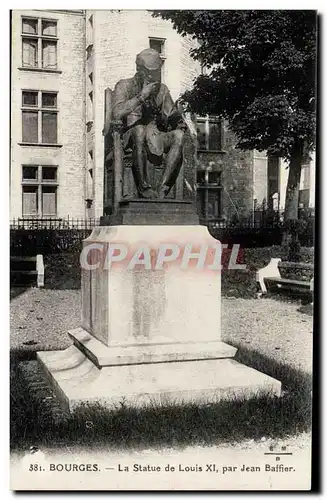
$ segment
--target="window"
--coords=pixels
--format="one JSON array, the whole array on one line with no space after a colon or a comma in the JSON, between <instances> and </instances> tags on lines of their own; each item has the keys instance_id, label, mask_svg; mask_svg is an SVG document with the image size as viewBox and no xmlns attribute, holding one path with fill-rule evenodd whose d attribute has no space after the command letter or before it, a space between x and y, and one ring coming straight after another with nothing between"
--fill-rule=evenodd
<instances>
[{"instance_id":1,"label":"window","mask_svg":"<svg viewBox=\"0 0 327 500\"><path fill-rule=\"evenodd\" d=\"M94 190L93 169L93 165L94 167L93 160L93 150L89 150L88 153L88 169L86 185L86 200L92 200L94 197Z\"/></svg>"},{"instance_id":2,"label":"window","mask_svg":"<svg viewBox=\"0 0 327 500\"><path fill-rule=\"evenodd\" d=\"M207 148L207 140L206 125L207 125L205 120L199 120L198 118L197 123L197 149L200 150L206 150Z\"/></svg>"},{"instance_id":3,"label":"window","mask_svg":"<svg viewBox=\"0 0 327 500\"><path fill-rule=\"evenodd\" d=\"M56 20L22 17L22 66L28 68L57 69L57 22Z\"/></svg>"},{"instance_id":4,"label":"window","mask_svg":"<svg viewBox=\"0 0 327 500\"><path fill-rule=\"evenodd\" d=\"M206 221L220 219L222 215L222 196L221 171L213 171L203 170L197 172L197 198L198 212L201 219Z\"/></svg>"},{"instance_id":5,"label":"window","mask_svg":"<svg viewBox=\"0 0 327 500\"><path fill-rule=\"evenodd\" d=\"M155 38L150 38L149 41L150 48L154 49L155 50L159 53L161 57L164 57L164 49L165 39Z\"/></svg>"},{"instance_id":6,"label":"window","mask_svg":"<svg viewBox=\"0 0 327 500\"><path fill-rule=\"evenodd\" d=\"M56 37L57 35L57 21L42 20L41 22L42 24L42 36L47 36Z\"/></svg>"},{"instance_id":7,"label":"window","mask_svg":"<svg viewBox=\"0 0 327 500\"><path fill-rule=\"evenodd\" d=\"M57 95L56 93L42 92L42 107L49 108L56 108L57 106Z\"/></svg>"},{"instance_id":8,"label":"window","mask_svg":"<svg viewBox=\"0 0 327 500\"><path fill-rule=\"evenodd\" d=\"M37 181L38 179L38 167L31 166L23 166L23 181L28 181L33 180Z\"/></svg>"},{"instance_id":9,"label":"window","mask_svg":"<svg viewBox=\"0 0 327 500\"><path fill-rule=\"evenodd\" d=\"M222 151L222 122L220 119L212 117L205 118L197 118L197 149L201 151Z\"/></svg>"},{"instance_id":10,"label":"window","mask_svg":"<svg viewBox=\"0 0 327 500\"><path fill-rule=\"evenodd\" d=\"M37 217L44 216L56 216L57 212L57 167L51 166L28 166L24 165L22 168L22 216L33 216Z\"/></svg>"},{"instance_id":11,"label":"window","mask_svg":"<svg viewBox=\"0 0 327 500\"><path fill-rule=\"evenodd\" d=\"M166 59L165 52L165 39L157 38L149 38L149 47L155 50L159 53L162 62L161 71L161 81L165 80L164 79L164 64Z\"/></svg>"},{"instance_id":12,"label":"window","mask_svg":"<svg viewBox=\"0 0 327 500\"><path fill-rule=\"evenodd\" d=\"M90 93L89 91L87 102L87 111L86 124L89 125L93 122L94 117L93 108L93 91L91 91Z\"/></svg>"},{"instance_id":13,"label":"window","mask_svg":"<svg viewBox=\"0 0 327 500\"><path fill-rule=\"evenodd\" d=\"M301 189L310 189L310 163L306 163L301 166L300 190Z\"/></svg>"},{"instance_id":14,"label":"window","mask_svg":"<svg viewBox=\"0 0 327 500\"><path fill-rule=\"evenodd\" d=\"M22 92L22 142L36 144L57 144L57 116L58 112L57 105L57 92L47 92L26 90Z\"/></svg>"},{"instance_id":15,"label":"window","mask_svg":"<svg viewBox=\"0 0 327 500\"><path fill-rule=\"evenodd\" d=\"M87 61L93 54L93 44L89 44L86 49L86 55Z\"/></svg>"},{"instance_id":16,"label":"window","mask_svg":"<svg viewBox=\"0 0 327 500\"><path fill-rule=\"evenodd\" d=\"M31 39L23 39L23 64L22 62L23 67L37 67L38 65L38 47L37 40Z\"/></svg>"},{"instance_id":17,"label":"window","mask_svg":"<svg viewBox=\"0 0 327 500\"><path fill-rule=\"evenodd\" d=\"M310 163L304 163L301 168L300 188L299 191L299 208L309 208L310 202Z\"/></svg>"},{"instance_id":18,"label":"window","mask_svg":"<svg viewBox=\"0 0 327 500\"><path fill-rule=\"evenodd\" d=\"M25 91L22 96L23 100L23 106L32 107L37 107L38 105L38 92L36 91Z\"/></svg>"},{"instance_id":19,"label":"window","mask_svg":"<svg viewBox=\"0 0 327 500\"><path fill-rule=\"evenodd\" d=\"M201 75L205 76L208 75L209 70L207 66L206 66L202 63L201 62L201 67L200 71Z\"/></svg>"},{"instance_id":20,"label":"window","mask_svg":"<svg viewBox=\"0 0 327 500\"><path fill-rule=\"evenodd\" d=\"M45 39L42 43L42 67L45 68L55 69L57 65L56 43L57 42L49 41L45 41Z\"/></svg>"},{"instance_id":21,"label":"window","mask_svg":"<svg viewBox=\"0 0 327 500\"><path fill-rule=\"evenodd\" d=\"M90 15L86 23L86 46L88 46L91 44L93 44L94 39L93 20L93 15Z\"/></svg>"},{"instance_id":22,"label":"window","mask_svg":"<svg viewBox=\"0 0 327 500\"><path fill-rule=\"evenodd\" d=\"M36 35L38 30L38 20L36 19L23 18L22 21L22 33L25 34L32 35Z\"/></svg>"},{"instance_id":23,"label":"window","mask_svg":"<svg viewBox=\"0 0 327 500\"><path fill-rule=\"evenodd\" d=\"M301 189L303 190L299 190L299 200L298 204L299 208L309 208L310 204L310 189Z\"/></svg>"},{"instance_id":24,"label":"window","mask_svg":"<svg viewBox=\"0 0 327 500\"><path fill-rule=\"evenodd\" d=\"M46 167L42 167L42 182L56 182L57 180L57 167L53 167L47 166Z\"/></svg>"}]
</instances>

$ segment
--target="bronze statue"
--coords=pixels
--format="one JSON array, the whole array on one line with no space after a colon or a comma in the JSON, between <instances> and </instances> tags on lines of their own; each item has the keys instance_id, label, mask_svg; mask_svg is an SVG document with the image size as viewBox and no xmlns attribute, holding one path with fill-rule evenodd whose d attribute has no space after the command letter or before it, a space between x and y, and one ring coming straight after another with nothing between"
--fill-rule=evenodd
<instances>
[{"instance_id":1,"label":"bronze statue","mask_svg":"<svg viewBox=\"0 0 327 500\"><path fill-rule=\"evenodd\" d=\"M187 127L177 106L173 101L166 85L160 83L160 76L162 61L158 52L149 48L138 54L136 58L136 67L137 71L133 78L121 80L116 84L112 98L112 119L123 121L123 149L132 149L132 168L134 180L139 197L144 198L163 198L168 195L178 176L183 160L182 150L184 131ZM149 168L157 167L162 165L164 166L162 177L156 186L152 186L149 180Z\"/></svg>"}]
</instances>

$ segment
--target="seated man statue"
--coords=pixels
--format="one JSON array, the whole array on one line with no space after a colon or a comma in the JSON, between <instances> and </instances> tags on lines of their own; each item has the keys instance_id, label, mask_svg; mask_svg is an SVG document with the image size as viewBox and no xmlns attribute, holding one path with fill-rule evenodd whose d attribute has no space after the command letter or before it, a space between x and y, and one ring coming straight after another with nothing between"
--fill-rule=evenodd
<instances>
[{"instance_id":1,"label":"seated man statue","mask_svg":"<svg viewBox=\"0 0 327 500\"><path fill-rule=\"evenodd\" d=\"M132 167L133 175L139 197L144 198L165 197L175 183L182 164L182 146L184 131L186 127L181 114L173 101L166 85L160 83L160 77L162 61L158 52L149 48L139 53L136 58L136 67L137 71L133 78L121 80L116 84L113 94L112 108L113 120L123 120L123 139L124 149L132 149ZM148 168L154 167L164 165L162 177L157 186L150 186Z\"/></svg>"}]
</instances>

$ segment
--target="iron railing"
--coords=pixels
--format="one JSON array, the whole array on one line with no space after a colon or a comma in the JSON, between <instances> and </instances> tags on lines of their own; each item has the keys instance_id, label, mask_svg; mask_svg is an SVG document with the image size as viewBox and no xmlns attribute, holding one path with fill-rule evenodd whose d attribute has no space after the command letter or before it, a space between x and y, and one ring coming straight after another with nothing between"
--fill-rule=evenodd
<instances>
[{"instance_id":1,"label":"iron railing","mask_svg":"<svg viewBox=\"0 0 327 500\"><path fill-rule=\"evenodd\" d=\"M82 219L66 217L68 218L20 218L12 220L10 226L10 250L13 255L33 255L39 253L47 254L48 253L81 251L82 241L89 236L93 228L99 225L99 219L95 218ZM284 229L283 214L279 212L273 212L266 210L252 212L245 217L234 218L230 220L214 219L201 220L201 224L206 225L213 237L227 244L239 243L243 248L281 245ZM304 220L302 231L299 235L299 240L302 246L313 246L314 240L315 215L313 210L299 212L299 218Z\"/></svg>"},{"instance_id":2,"label":"iron railing","mask_svg":"<svg viewBox=\"0 0 327 500\"><path fill-rule=\"evenodd\" d=\"M10 223L10 229L18 229L35 230L52 229L61 230L74 229L87 230L99 225L100 219L98 218L73 218L69 217L65 218L25 218L14 218Z\"/></svg>"}]
</instances>

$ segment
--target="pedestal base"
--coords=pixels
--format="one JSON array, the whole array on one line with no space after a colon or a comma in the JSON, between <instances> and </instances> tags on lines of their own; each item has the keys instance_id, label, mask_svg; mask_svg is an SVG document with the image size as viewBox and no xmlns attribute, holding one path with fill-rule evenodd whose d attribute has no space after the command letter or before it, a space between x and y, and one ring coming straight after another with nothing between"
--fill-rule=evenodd
<instances>
[{"instance_id":1,"label":"pedestal base","mask_svg":"<svg viewBox=\"0 0 327 500\"><path fill-rule=\"evenodd\" d=\"M100 404L110 409L119 408L122 404L133 407L146 407L150 405L179 404L194 402L199 404L218 401L222 399L242 399L265 394L280 396L282 383L253 369L241 364L230 358L225 357L230 347L220 341L221 359L208 359L213 356L208 347L206 357L202 348L202 354L205 358L186 361L154 362L142 362L138 364L119 364L100 368L89 358L95 355L87 347L87 355L74 345L63 351L39 352L37 356L47 378L59 398L64 409L72 412L82 404Z\"/></svg>"},{"instance_id":2,"label":"pedestal base","mask_svg":"<svg viewBox=\"0 0 327 500\"><path fill-rule=\"evenodd\" d=\"M95 228L84 242L83 252L88 250L88 245L97 245L105 255L110 245L128 248L127 261L118 262L116 266L102 266L92 257L95 268L82 267L82 327L70 332L74 345L64 351L38 352L38 359L65 408L72 411L82 403L99 403L111 409L118 407L122 404L133 406L146 406L150 404L181 404L189 402L205 403L225 398L249 398L260 393L281 394L281 383L232 359L236 352L235 348L222 342L220 325L221 281L220 270L196 264L202 254L207 257L209 248L216 248L218 242L210 235L205 227L197 225L135 225L135 224ZM178 214L182 205L191 210L191 204L166 203L166 212L162 211L162 204L151 201L130 200L126 207L126 217L132 220L138 210L143 218L145 211L143 205L153 203L150 212L156 220ZM163 245L177 249L176 259L168 259L167 266L152 265L150 261L150 249L156 260ZM132 255L144 255L149 254L149 265L130 266Z\"/></svg>"},{"instance_id":3,"label":"pedestal base","mask_svg":"<svg viewBox=\"0 0 327 500\"><path fill-rule=\"evenodd\" d=\"M157 363L177 361L185 361L207 359L215 359L233 357L238 349L221 341L209 341L161 343L112 346L108 347L80 327L68 332L73 341L75 346L81 351L99 368L129 364Z\"/></svg>"},{"instance_id":4,"label":"pedestal base","mask_svg":"<svg viewBox=\"0 0 327 500\"><path fill-rule=\"evenodd\" d=\"M162 200L158 199L123 199L119 204L118 210L113 215L106 215L100 218L100 226L130 225L174 225L199 225L199 217L196 212L196 207L193 202L185 200L166 199Z\"/></svg>"}]
</instances>

